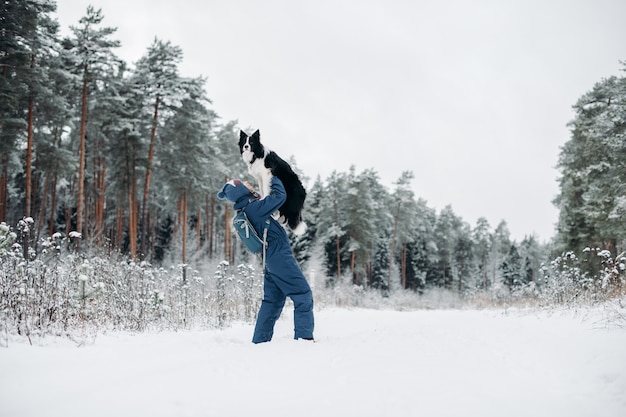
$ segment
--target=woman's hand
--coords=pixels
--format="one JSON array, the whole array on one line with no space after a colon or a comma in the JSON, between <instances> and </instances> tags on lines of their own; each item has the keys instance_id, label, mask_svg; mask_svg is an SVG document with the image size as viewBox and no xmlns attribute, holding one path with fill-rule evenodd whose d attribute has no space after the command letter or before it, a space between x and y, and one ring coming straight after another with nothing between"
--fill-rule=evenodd
<instances>
[{"instance_id":1,"label":"woman's hand","mask_svg":"<svg viewBox=\"0 0 626 417\"><path fill-rule=\"evenodd\" d=\"M246 188L252 193L256 193L256 191L252 185L247 181L244 181L243 183Z\"/></svg>"}]
</instances>

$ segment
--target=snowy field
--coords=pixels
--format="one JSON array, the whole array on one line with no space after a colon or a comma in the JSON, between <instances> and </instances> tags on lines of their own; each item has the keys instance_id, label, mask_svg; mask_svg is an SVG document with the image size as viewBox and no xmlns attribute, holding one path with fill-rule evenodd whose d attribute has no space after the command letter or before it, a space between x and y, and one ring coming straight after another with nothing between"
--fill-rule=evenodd
<instances>
[{"instance_id":1,"label":"snowy field","mask_svg":"<svg viewBox=\"0 0 626 417\"><path fill-rule=\"evenodd\" d=\"M600 314L588 311L526 312L439 310L407 312L335 309L316 312L316 343L291 340L292 315L282 314L272 343L251 345L252 325L238 324L228 329L137 334L112 333L90 340L82 348L67 339L48 338L30 345L25 341L11 339L8 347L0 348L0 417L82 416L93 417L260 416L324 417L329 416L428 416L503 416L626 417L626 329L607 327Z\"/></svg>"}]
</instances>

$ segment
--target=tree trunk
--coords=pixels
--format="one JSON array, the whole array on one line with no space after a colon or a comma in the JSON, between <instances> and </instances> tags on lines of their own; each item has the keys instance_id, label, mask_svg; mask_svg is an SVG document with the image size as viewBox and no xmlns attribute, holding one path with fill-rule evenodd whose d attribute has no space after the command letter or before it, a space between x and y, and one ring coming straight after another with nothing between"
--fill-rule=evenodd
<instances>
[{"instance_id":1,"label":"tree trunk","mask_svg":"<svg viewBox=\"0 0 626 417\"><path fill-rule=\"evenodd\" d=\"M86 137L86 131L88 111L88 99L87 101L88 85L87 68L85 65L83 77L81 113L80 132L79 157L78 187L77 210L76 231L82 234L83 222L83 208L84 192L85 170Z\"/></svg>"},{"instance_id":2,"label":"tree trunk","mask_svg":"<svg viewBox=\"0 0 626 417\"><path fill-rule=\"evenodd\" d=\"M196 232L197 236L197 250L199 251L201 250L202 242L202 227L201 223L202 213L201 209L199 208L197 212Z\"/></svg>"},{"instance_id":3,"label":"tree trunk","mask_svg":"<svg viewBox=\"0 0 626 417\"><path fill-rule=\"evenodd\" d=\"M225 204L224 225L224 255L225 259L230 259L231 251L231 229L229 223L229 219L230 215L229 210L229 206Z\"/></svg>"},{"instance_id":4,"label":"tree trunk","mask_svg":"<svg viewBox=\"0 0 626 417\"><path fill-rule=\"evenodd\" d=\"M211 222L210 226L211 242L210 253L213 254L215 253L217 244L216 227L216 210L215 212L216 206L216 201L215 196L211 196Z\"/></svg>"},{"instance_id":5,"label":"tree trunk","mask_svg":"<svg viewBox=\"0 0 626 417\"><path fill-rule=\"evenodd\" d=\"M445 261L442 261L441 270L441 277L442 287L445 288L446 288L446 280L447 282L446 273L446 266L444 262Z\"/></svg>"},{"instance_id":6,"label":"tree trunk","mask_svg":"<svg viewBox=\"0 0 626 417\"><path fill-rule=\"evenodd\" d=\"M151 250L150 255L151 253L151 259L154 259L155 250L156 246L157 229L158 221L157 211L153 209L152 214L151 218L150 216L149 218L151 226L150 230L151 230L150 238L149 240L151 244L150 246Z\"/></svg>"},{"instance_id":7,"label":"tree trunk","mask_svg":"<svg viewBox=\"0 0 626 417\"><path fill-rule=\"evenodd\" d=\"M215 217L214 219L215 214L214 209L215 203L215 199L211 198L209 207L209 197L208 193L206 197L207 215L207 231L208 253L211 258L213 253L214 225Z\"/></svg>"},{"instance_id":8,"label":"tree trunk","mask_svg":"<svg viewBox=\"0 0 626 417\"><path fill-rule=\"evenodd\" d=\"M152 172L152 166L154 157L156 138L156 134L158 122L158 111L160 102L160 98L158 95L155 102L149 149L143 193L141 227L142 225L142 235L141 240L142 252L145 252L147 236L147 229L146 222L148 202L150 184Z\"/></svg>"},{"instance_id":9,"label":"tree trunk","mask_svg":"<svg viewBox=\"0 0 626 417\"><path fill-rule=\"evenodd\" d=\"M51 196L50 211L49 226L48 233L50 237L54 234L54 230L56 213L56 203L57 189L56 191L57 185L57 174L55 171L54 175L51 188Z\"/></svg>"},{"instance_id":10,"label":"tree trunk","mask_svg":"<svg viewBox=\"0 0 626 417\"><path fill-rule=\"evenodd\" d=\"M340 238L338 233L337 232L336 239L336 250L337 272L337 280L339 283L341 276L341 266L340 243ZM339 228L338 209L336 200L334 203L334 207L335 223L337 228Z\"/></svg>"},{"instance_id":11,"label":"tree trunk","mask_svg":"<svg viewBox=\"0 0 626 417\"><path fill-rule=\"evenodd\" d=\"M32 85L29 89L28 107L27 126L27 147L26 151L25 194L25 213L26 217L31 217L32 182L32 160L33 138L34 101ZM30 69L33 70L35 66L35 55L31 53L31 60Z\"/></svg>"},{"instance_id":12,"label":"tree trunk","mask_svg":"<svg viewBox=\"0 0 626 417\"><path fill-rule=\"evenodd\" d=\"M104 209L106 193L106 159L101 156L101 149L96 150L97 155L94 159L94 179L95 195L94 210L95 224L94 239L96 243L101 243L102 241L104 230Z\"/></svg>"},{"instance_id":13,"label":"tree trunk","mask_svg":"<svg viewBox=\"0 0 626 417\"><path fill-rule=\"evenodd\" d=\"M175 211L176 216L174 222L172 233L172 234L175 238L179 231L181 223L182 202L182 199L179 198L177 201L176 212Z\"/></svg>"},{"instance_id":14,"label":"tree trunk","mask_svg":"<svg viewBox=\"0 0 626 417\"><path fill-rule=\"evenodd\" d=\"M116 223L115 232L113 240L113 246L119 249L123 249L123 242L124 220L124 212L123 205L120 201L120 206L116 210Z\"/></svg>"},{"instance_id":15,"label":"tree trunk","mask_svg":"<svg viewBox=\"0 0 626 417\"><path fill-rule=\"evenodd\" d=\"M401 272L402 288L405 289L407 288L406 269L406 263L407 245L405 242L403 245L401 263Z\"/></svg>"},{"instance_id":16,"label":"tree trunk","mask_svg":"<svg viewBox=\"0 0 626 417\"><path fill-rule=\"evenodd\" d=\"M183 191L181 206L181 217L180 215L181 223L182 247L182 264L183 284L186 284L187 278L186 274L187 270L187 264L186 266L187 258L187 250L186 246L187 242L187 192Z\"/></svg>"},{"instance_id":17,"label":"tree trunk","mask_svg":"<svg viewBox=\"0 0 626 417\"><path fill-rule=\"evenodd\" d=\"M366 280L365 285L366 287L370 287L372 282L372 270L373 248L373 243L370 241L368 245L369 253L369 257L367 262L366 271Z\"/></svg>"},{"instance_id":18,"label":"tree trunk","mask_svg":"<svg viewBox=\"0 0 626 417\"><path fill-rule=\"evenodd\" d=\"M136 220L137 216L135 212L136 202L136 169L134 156L129 148L128 142L125 143L126 149L126 174L128 182L127 186L126 195L128 210L128 227L129 249L131 259L135 259L137 252L137 245ZM120 238L119 242L121 247L122 241Z\"/></svg>"},{"instance_id":19,"label":"tree trunk","mask_svg":"<svg viewBox=\"0 0 626 417\"><path fill-rule=\"evenodd\" d=\"M135 258L136 252L135 242L133 238L133 232L134 204L132 194L132 187L131 185L127 191L128 220L128 226L129 248L129 254L132 260Z\"/></svg>"},{"instance_id":20,"label":"tree trunk","mask_svg":"<svg viewBox=\"0 0 626 417\"><path fill-rule=\"evenodd\" d=\"M128 225L129 245L130 255L131 259L135 259L137 255L137 220L136 205L137 207L136 198L136 182L134 176L134 164L131 168L131 184L129 184L128 197Z\"/></svg>"},{"instance_id":21,"label":"tree trunk","mask_svg":"<svg viewBox=\"0 0 626 417\"><path fill-rule=\"evenodd\" d=\"M41 230L45 228L44 224L45 212L48 191L50 180L50 173L47 173L45 177L40 205L39 210L38 220L36 225L37 227L37 233L36 240L39 241L40 235Z\"/></svg>"},{"instance_id":22,"label":"tree trunk","mask_svg":"<svg viewBox=\"0 0 626 417\"><path fill-rule=\"evenodd\" d=\"M8 221L7 215L8 191L8 166L9 160L8 155L0 155L0 164L1 168L0 177L0 222L4 221ZM3 79L7 77L8 66L2 66L2 73ZM4 129L3 128L4 121L0 119L0 130Z\"/></svg>"},{"instance_id":23,"label":"tree trunk","mask_svg":"<svg viewBox=\"0 0 626 417\"><path fill-rule=\"evenodd\" d=\"M396 211L396 215L394 217L394 223L391 242L390 260L389 264L388 281L388 288L391 289L391 276L393 268L395 247L395 242L400 209L400 205L399 203Z\"/></svg>"},{"instance_id":24,"label":"tree trunk","mask_svg":"<svg viewBox=\"0 0 626 417\"><path fill-rule=\"evenodd\" d=\"M2 166L2 170L0 173L0 222L4 221L8 221L7 216L7 207L8 185L8 156L0 156L1 159L0 164Z\"/></svg>"},{"instance_id":25,"label":"tree trunk","mask_svg":"<svg viewBox=\"0 0 626 417\"><path fill-rule=\"evenodd\" d=\"M30 96L28 104L28 116L27 139L26 159L25 186L25 213L26 217L30 217L31 215L32 180L32 158L33 136L33 124L34 102L34 98ZM34 54L33 59L34 61Z\"/></svg>"},{"instance_id":26,"label":"tree trunk","mask_svg":"<svg viewBox=\"0 0 626 417\"><path fill-rule=\"evenodd\" d=\"M350 265L353 276L353 284L358 285L358 276L355 271L356 255L356 251L352 251L351 256L351 261Z\"/></svg>"},{"instance_id":27,"label":"tree trunk","mask_svg":"<svg viewBox=\"0 0 626 417\"><path fill-rule=\"evenodd\" d=\"M41 172L36 172L32 174L31 181L31 218L34 216L38 209L37 205L38 197L40 193L39 187L41 180L40 182ZM35 161L37 159L33 158ZM36 161L35 165L36 166Z\"/></svg>"},{"instance_id":28,"label":"tree trunk","mask_svg":"<svg viewBox=\"0 0 626 417\"><path fill-rule=\"evenodd\" d=\"M72 207L66 205L65 208L66 229L65 233L68 237L71 231L72 219L73 214L72 211ZM70 186L69 195L74 195L76 185L75 178L72 178L72 181Z\"/></svg>"}]
</instances>

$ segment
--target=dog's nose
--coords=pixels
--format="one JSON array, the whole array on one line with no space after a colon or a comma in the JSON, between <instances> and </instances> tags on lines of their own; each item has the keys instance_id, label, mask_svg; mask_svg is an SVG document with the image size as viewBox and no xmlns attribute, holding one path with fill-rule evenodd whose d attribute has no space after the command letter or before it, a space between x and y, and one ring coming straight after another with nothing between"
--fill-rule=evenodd
<instances>
[{"instance_id":1,"label":"dog's nose","mask_svg":"<svg viewBox=\"0 0 626 417\"><path fill-rule=\"evenodd\" d=\"M244 146L244 150L246 150L246 151L250 149L248 148L250 148L248 144L247 144L245 145Z\"/></svg>"}]
</instances>

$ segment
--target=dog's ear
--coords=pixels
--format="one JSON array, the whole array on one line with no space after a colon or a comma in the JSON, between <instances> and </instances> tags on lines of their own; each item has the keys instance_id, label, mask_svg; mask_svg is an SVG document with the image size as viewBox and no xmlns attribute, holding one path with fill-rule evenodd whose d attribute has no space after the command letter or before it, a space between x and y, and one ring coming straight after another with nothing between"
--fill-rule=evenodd
<instances>
[{"instance_id":1,"label":"dog's ear","mask_svg":"<svg viewBox=\"0 0 626 417\"><path fill-rule=\"evenodd\" d=\"M240 140L245 139L248 137L246 133L242 130L240 132Z\"/></svg>"},{"instance_id":2,"label":"dog's ear","mask_svg":"<svg viewBox=\"0 0 626 417\"><path fill-rule=\"evenodd\" d=\"M260 132L258 129L252 134L251 138L256 138L254 139L260 140Z\"/></svg>"}]
</instances>

